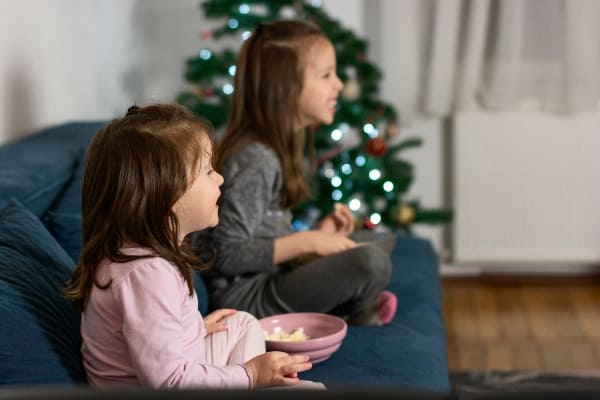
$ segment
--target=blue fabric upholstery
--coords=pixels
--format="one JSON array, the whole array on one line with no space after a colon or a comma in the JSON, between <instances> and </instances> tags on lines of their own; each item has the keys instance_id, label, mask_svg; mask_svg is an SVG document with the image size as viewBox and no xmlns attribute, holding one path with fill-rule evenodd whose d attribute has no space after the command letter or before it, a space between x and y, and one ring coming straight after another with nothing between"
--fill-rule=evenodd
<instances>
[{"instance_id":1,"label":"blue fabric upholstery","mask_svg":"<svg viewBox=\"0 0 600 400\"><path fill-rule=\"evenodd\" d=\"M41 384L70 383L86 380L79 350L81 341L79 333L80 315L62 296L62 288L71 275L74 264L36 216L14 199L0 212L0 313L2 320L0 327L0 384Z\"/></svg>"},{"instance_id":2,"label":"blue fabric upholstery","mask_svg":"<svg viewBox=\"0 0 600 400\"><path fill-rule=\"evenodd\" d=\"M35 135L0 147L0 318L0 384L74 384L83 379L80 357L79 315L60 297L59 289L68 278L81 249L81 216L80 193L84 154L91 137L102 126L103 122L78 122L50 128ZM303 374L302 378L325 382L330 387L354 385L371 388L388 386L449 394L449 386L437 262L429 241L415 237L399 236L392 254L394 269L389 288L398 295L398 311L392 323L382 327L350 327L341 348L329 359ZM210 306L206 289L200 274L195 275L200 311L206 313ZM20 199L23 206L10 198Z\"/></svg>"},{"instance_id":3,"label":"blue fabric upholstery","mask_svg":"<svg viewBox=\"0 0 600 400\"><path fill-rule=\"evenodd\" d=\"M48 211L43 220L47 228L57 241L71 258L76 263L81 252L82 242L81 213L59 213L52 211Z\"/></svg>"},{"instance_id":4,"label":"blue fabric upholstery","mask_svg":"<svg viewBox=\"0 0 600 400\"><path fill-rule=\"evenodd\" d=\"M87 145L87 141L80 138L90 139L92 133L98 130L100 123L75 123L49 128L37 134L0 147L0 186L2 195L0 199L0 209L7 205L10 198L16 198L39 217L43 215L71 178L73 168L82 150ZM51 151L57 149L57 143L60 143L60 151Z\"/></svg>"},{"instance_id":5,"label":"blue fabric upholstery","mask_svg":"<svg viewBox=\"0 0 600 400\"><path fill-rule=\"evenodd\" d=\"M54 200L49 209L42 219L48 229L74 261L77 262L82 246L81 217L81 190L83 179L85 159L85 149L90 138L101 127L94 124L91 129L87 130L84 136L78 136L79 146L79 152L74 155L75 161L71 172L69 178L62 191Z\"/></svg>"}]
</instances>

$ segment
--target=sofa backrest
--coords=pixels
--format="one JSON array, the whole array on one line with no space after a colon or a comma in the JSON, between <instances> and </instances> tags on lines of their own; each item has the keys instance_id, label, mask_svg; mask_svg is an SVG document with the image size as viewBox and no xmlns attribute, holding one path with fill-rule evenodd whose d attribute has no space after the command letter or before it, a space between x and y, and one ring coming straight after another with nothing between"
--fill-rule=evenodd
<instances>
[{"instance_id":1,"label":"sofa backrest","mask_svg":"<svg viewBox=\"0 0 600 400\"><path fill-rule=\"evenodd\" d=\"M5 207L12 198L16 199L39 217L43 217L57 197L71 180L75 168L86 148L91 138L105 122L82 122L80 123L71 123L48 128L28 137L0 146L0 210Z\"/></svg>"},{"instance_id":2,"label":"sofa backrest","mask_svg":"<svg viewBox=\"0 0 600 400\"><path fill-rule=\"evenodd\" d=\"M85 375L79 350L81 339L79 332L80 314L61 295L62 288L72 272L81 244L80 211L80 181L76 182L81 161L91 138L104 122L68 123L50 128L0 147L0 308L3 321L0 325L0 384L17 385L71 383L85 382ZM69 241L78 243L78 248L69 245Z\"/></svg>"}]
</instances>

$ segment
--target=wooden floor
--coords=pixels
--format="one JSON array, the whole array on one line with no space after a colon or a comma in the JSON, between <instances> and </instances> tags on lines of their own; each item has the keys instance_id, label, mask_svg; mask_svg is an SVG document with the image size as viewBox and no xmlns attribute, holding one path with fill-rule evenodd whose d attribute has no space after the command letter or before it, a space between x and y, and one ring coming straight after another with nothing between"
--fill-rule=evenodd
<instances>
[{"instance_id":1,"label":"wooden floor","mask_svg":"<svg viewBox=\"0 0 600 400\"><path fill-rule=\"evenodd\" d=\"M552 372L600 370L600 280L596 278L580 278L524 279L516 280L508 279L442 278L444 311L447 333L448 360L450 371L489 371L524 370Z\"/></svg>"}]
</instances>

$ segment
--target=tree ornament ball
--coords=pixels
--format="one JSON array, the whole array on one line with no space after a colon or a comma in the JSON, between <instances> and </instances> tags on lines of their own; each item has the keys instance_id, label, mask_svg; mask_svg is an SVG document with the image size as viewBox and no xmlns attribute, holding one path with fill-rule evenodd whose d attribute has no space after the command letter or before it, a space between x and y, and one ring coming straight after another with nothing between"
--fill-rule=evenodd
<instances>
[{"instance_id":1,"label":"tree ornament ball","mask_svg":"<svg viewBox=\"0 0 600 400\"><path fill-rule=\"evenodd\" d=\"M213 38L213 31L209 29L206 29L202 31L200 35L203 40L209 40Z\"/></svg>"},{"instance_id":2,"label":"tree ornament ball","mask_svg":"<svg viewBox=\"0 0 600 400\"><path fill-rule=\"evenodd\" d=\"M191 87L191 93L198 97L203 97L203 88L199 85L195 85Z\"/></svg>"},{"instance_id":3,"label":"tree ornament ball","mask_svg":"<svg viewBox=\"0 0 600 400\"><path fill-rule=\"evenodd\" d=\"M375 229L376 225L368 218L366 218L364 222L364 228L371 230Z\"/></svg>"},{"instance_id":4,"label":"tree ornament ball","mask_svg":"<svg viewBox=\"0 0 600 400\"><path fill-rule=\"evenodd\" d=\"M415 210L410 206L406 204L402 204L398 209L397 211L396 218L397 222L401 225L406 226L410 225L414 220L415 216Z\"/></svg>"},{"instance_id":5,"label":"tree ornament ball","mask_svg":"<svg viewBox=\"0 0 600 400\"><path fill-rule=\"evenodd\" d=\"M387 130L387 134L389 138L395 138L399 136L400 134L400 128L397 123L392 123L388 126Z\"/></svg>"},{"instance_id":6,"label":"tree ornament ball","mask_svg":"<svg viewBox=\"0 0 600 400\"><path fill-rule=\"evenodd\" d=\"M379 137L376 137L367 142L365 149L368 154L375 157L380 157L384 156L387 150L387 145L384 139Z\"/></svg>"},{"instance_id":7,"label":"tree ornament ball","mask_svg":"<svg viewBox=\"0 0 600 400\"><path fill-rule=\"evenodd\" d=\"M358 81L354 79L347 81L344 86L342 93L343 98L347 100L352 101L357 100L360 95L361 90L360 85Z\"/></svg>"}]
</instances>

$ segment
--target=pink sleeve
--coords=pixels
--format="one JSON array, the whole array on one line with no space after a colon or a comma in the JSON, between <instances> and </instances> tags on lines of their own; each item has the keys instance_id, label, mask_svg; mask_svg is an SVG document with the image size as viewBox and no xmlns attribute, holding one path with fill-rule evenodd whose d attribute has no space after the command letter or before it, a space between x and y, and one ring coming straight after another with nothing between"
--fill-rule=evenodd
<instances>
[{"instance_id":1,"label":"pink sleeve","mask_svg":"<svg viewBox=\"0 0 600 400\"><path fill-rule=\"evenodd\" d=\"M221 367L206 364L201 315L197 313L198 322L192 314L192 323L184 318L182 304L188 294L187 287L176 269L165 260L153 259L132 271L117 282L113 282L112 288L116 303L121 305L123 318L122 325L123 333L129 349L133 367L141 384L156 388L249 388L249 378L244 367L240 365L232 365ZM194 338L194 346L190 349L190 337ZM185 331L193 328L195 332Z\"/></svg>"}]
</instances>

